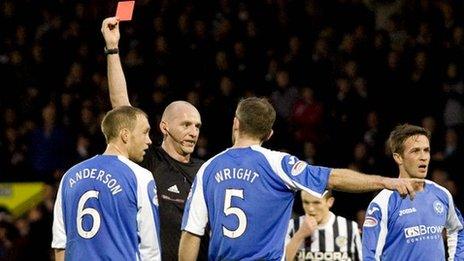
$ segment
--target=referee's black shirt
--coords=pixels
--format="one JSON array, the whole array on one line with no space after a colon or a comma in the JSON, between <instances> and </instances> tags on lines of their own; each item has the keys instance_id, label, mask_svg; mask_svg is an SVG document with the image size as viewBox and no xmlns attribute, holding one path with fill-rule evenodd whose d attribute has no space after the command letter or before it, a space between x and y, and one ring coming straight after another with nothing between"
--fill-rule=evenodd
<instances>
[{"instance_id":1,"label":"referee's black shirt","mask_svg":"<svg viewBox=\"0 0 464 261\"><path fill-rule=\"evenodd\" d=\"M181 224L185 201L188 195L193 181L197 172L203 163L202 160L191 158L189 163L183 163L176 160L171 157L160 147L150 146L141 165L149 170L153 173L157 188L159 204L160 222L161 231L160 231L162 259L164 261L178 260L178 250L181 232ZM201 243L198 260L207 260L207 249L208 243L203 236Z\"/></svg>"}]
</instances>

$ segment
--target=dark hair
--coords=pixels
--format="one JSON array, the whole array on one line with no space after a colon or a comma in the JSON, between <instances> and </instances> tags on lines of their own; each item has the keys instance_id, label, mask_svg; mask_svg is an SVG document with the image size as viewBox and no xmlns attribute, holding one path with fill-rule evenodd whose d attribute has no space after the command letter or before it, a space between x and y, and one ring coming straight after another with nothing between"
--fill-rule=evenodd
<instances>
[{"instance_id":1,"label":"dark hair","mask_svg":"<svg viewBox=\"0 0 464 261\"><path fill-rule=\"evenodd\" d=\"M388 145L392 153L396 153L401 154L404 152L404 143L408 138L412 136L423 135L427 137L430 141L431 134L428 130L422 127L409 124L403 124L395 127L395 128L390 134L388 141Z\"/></svg>"},{"instance_id":2,"label":"dark hair","mask_svg":"<svg viewBox=\"0 0 464 261\"><path fill-rule=\"evenodd\" d=\"M260 139L261 141L265 140L272 130L273 125L276 117L276 113L272 105L264 98L251 97L241 100L238 105L236 112L236 116L240 123L239 130L242 133L251 137Z\"/></svg>"},{"instance_id":3,"label":"dark hair","mask_svg":"<svg viewBox=\"0 0 464 261\"><path fill-rule=\"evenodd\" d=\"M111 110L107 112L102 121L101 125L101 129L105 137L107 144L114 138L118 137L120 130L126 128L131 131L134 129L137 119L138 114L147 118L147 114L140 109L135 107L129 106L121 106Z\"/></svg>"}]
</instances>

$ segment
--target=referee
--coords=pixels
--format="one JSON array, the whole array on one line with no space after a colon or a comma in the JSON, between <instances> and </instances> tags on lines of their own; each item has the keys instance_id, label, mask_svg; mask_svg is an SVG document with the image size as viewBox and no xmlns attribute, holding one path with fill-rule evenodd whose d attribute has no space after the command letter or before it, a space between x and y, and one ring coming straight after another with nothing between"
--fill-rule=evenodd
<instances>
[{"instance_id":1,"label":"referee","mask_svg":"<svg viewBox=\"0 0 464 261\"><path fill-rule=\"evenodd\" d=\"M181 223L185 202L195 176L203 161L191 158L191 154L194 150L199 134L201 123L201 118L197 109L189 103L184 101L175 101L168 105L164 110L159 127L163 135L163 142L159 147L150 146L141 165L152 172L157 185L157 193L159 202L161 251L163 261L178 260L178 252L181 230ZM130 105L126 83L119 55L118 44L120 36L119 25L115 17L103 20L101 31L106 43L105 52L107 56L109 90L112 108L124 105ZM206 260L208 241L206 236L202 239L198 260Z\"/></svg>"},{"instance_id":2,"label":"referee","mask_svg":"<svg viewBox=\"0 0 464 261\"><path fill-rule=\"evenodd\" d=\"M361 239L357 224L341 216L337 216L329 210L335 201L331 191L325 191L323 198L318 198L302 190L301 195L303 207L306 214L297 218L290 220L286 242L286 260L316 260L361 260Z\"/></svg>"}]
</instances>

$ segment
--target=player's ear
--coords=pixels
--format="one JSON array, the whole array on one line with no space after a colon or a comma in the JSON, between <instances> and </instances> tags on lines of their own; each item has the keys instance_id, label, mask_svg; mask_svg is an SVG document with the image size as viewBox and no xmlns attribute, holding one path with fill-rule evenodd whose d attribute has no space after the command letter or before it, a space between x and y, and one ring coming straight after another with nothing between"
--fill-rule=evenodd
<instances>
[{"instance_id":1,"label":"player's ear","mask_svg":"<svg viewBox=\"0 0 464 261\"><path fill-rule=\"evenodd\" d=\"M330 209L333 205L335 200L335 198L333 197L329 197L327 200L327 204Z\"/></svg>"},{"instance_id":2,"label":"player's ear","mask_svg":"<svg viewBox=\"0 0 464 261\"><path fill-rule=\"evenodd\" d=\"M401 165L403 162L402 156L398 153L393 153L393 158L398 165Z\"/></svg>"},{"instance_id":3,"label":"player's ear","mask_svg":"<svg viewBox=\"0 0 464 261\"><path fill-rule=\"evenodd\" d=\"M130 131L126 128L124 128L120 130L120 135L121 139L124 143L128 143L130 135Z\"/></svg>"},{"instance_id":4,"label":"player's ear","mask_svg":"<svg viewBox=\"0 0 464 261\"><path fill-rule=\"evenodd\" d=\"M168 125L165 121L161 120L159 124L160 131L165 135L168 135Z\"/></svg>"},{"instance_id":5,"label":"player's ear","mask_svg":"<svg viewBox=\"0 0 464 261\"><path fill-rule=\"evenodd\" d=\"M273 131L271 128L271 130L267 136L264 140L264 141L268 141L272 136L273 135Z\"/></svg>"},{"instance_id":6,"label":"player's ear","mask_svg":"<svg viewBox=\"0 0 464 261\"><path fill-rule=\"evenodd\" d=\"M238 130L239 128L240 123L237 117L234 117L233 124L233 130Z\"/></svg>"}]
</instances>

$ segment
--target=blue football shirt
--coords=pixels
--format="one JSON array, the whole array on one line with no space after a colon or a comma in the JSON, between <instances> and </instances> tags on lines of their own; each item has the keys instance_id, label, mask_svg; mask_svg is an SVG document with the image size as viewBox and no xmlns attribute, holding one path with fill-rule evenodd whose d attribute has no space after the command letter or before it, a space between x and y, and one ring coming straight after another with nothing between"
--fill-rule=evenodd
<instances>
[{"instance_id":1,"label":"blue football shirt","mask_svg":"<svg viewBox=\"0 0 464 261\"><path fill-rule=\"evenodd\" d=\"M54 210L53 235L52 248L65 249L65 260L160 260L158 202L155 183L150 172L124 157L108 155L97 155L70 168L62 178L58 192Z\"/></svg>"},{"instance_id":2,"label":"blue football shirt","mask_svg":"<svg viewBox=\"0 0 464 261\"><path fill-rule=\"evenodd\" d=\"M320 197L326 188L331 169L322 167L312 166L288 154L270 150L257 146L242 148L231 148L217 155L203 164L197 175L188 198L182 222L182 229L197 235L203 235L208 224L211 230L209 253L209 260L279 260L283 259L285 236L290 218L295 190L304 190L313 195Z\"/></svg>"},{"instance_id":3,"label":"blue football shirt","mask_svg":"<svg viewBox=\"0 0 464 261\"><path fill-rule=\"evenodd\" d=\"M431 181L426 180L424 190L416 193L416 197L412 201L408 198L401 198L398 192L383 190L375 197L368 207L362 233L363 255L363 260L419 260L428 261L445 260L445 249L442 234L443 229L446 228L449 260L464 260L464 240L463 220L459 211L455 208L451 194L446 189Z\"/></svg>"}]
</instances>

